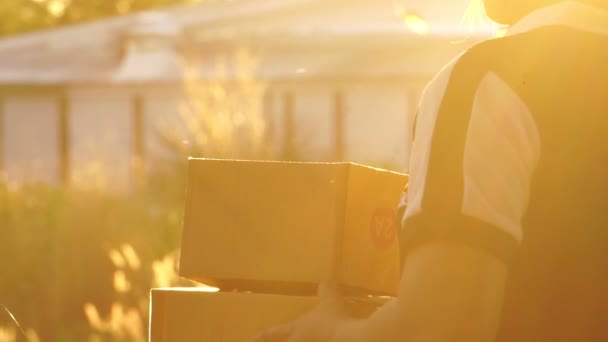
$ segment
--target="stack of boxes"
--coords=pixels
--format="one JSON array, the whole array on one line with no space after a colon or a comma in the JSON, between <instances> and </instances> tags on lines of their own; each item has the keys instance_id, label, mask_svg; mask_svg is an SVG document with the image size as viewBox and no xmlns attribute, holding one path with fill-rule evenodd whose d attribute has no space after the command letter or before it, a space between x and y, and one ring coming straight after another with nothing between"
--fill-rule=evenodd
<instances>
[{"instance_id":1,"label":"stack of boxes","mask_svg":"<svg viewBox=\"0 0 608 342\"><path fill-rule=\"evenodd\" d=\"M246 342L263 329L293 320L317 305L316 289L319 282L328 281L339 284L354 315L363 316L370 314L380 301L376 296L392 296L396 294L399 280L399 249L396 220L396 206L408 179L405 175L350 163L303 163L190 159L179 271L180 276L219 288L221 292L209 293L201 289L152 289L150 332L150 342L202 341Z\"/></svg>"}]
</instances>

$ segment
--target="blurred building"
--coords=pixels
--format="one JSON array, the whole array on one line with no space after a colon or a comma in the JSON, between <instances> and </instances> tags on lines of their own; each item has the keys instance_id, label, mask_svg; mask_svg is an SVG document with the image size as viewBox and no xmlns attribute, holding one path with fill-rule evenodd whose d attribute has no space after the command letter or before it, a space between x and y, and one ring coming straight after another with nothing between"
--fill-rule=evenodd
<instances>
[{"instance_id":1,"label":"blurred building","mask_svg":"<svg viewBox=\"0 0 608 342\"><path fill-rule=\"evenodd\" d=\"M468 1L414 0L403 1L385 0L236 0L170 7L156 12L124 16L2 39L0 44L0 165L11 182L42 181L52 183L86 182L89 172L104 172L113 189L128 189L136 176L133 160L143 160L150 169L164 152L156 131L159 123L175 117L182 97L180 63L186 58L195 65L201 77L213 77L214 61L238 47L247 47L260 62L254 75L269 86L261 105L277 150L295 147L303 158L313 160L349 160L406 170L413 120L418 99L426 82L448 61L477 40L491 35L493 27L483 24L470 25L462 21Z\"/></svg>"}]
</instances>

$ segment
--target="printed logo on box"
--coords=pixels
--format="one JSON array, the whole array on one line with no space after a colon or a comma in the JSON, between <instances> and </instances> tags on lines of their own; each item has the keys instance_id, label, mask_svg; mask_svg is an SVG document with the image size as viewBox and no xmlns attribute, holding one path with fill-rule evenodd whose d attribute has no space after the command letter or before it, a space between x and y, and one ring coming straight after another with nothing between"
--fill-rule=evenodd
<instances>
[{"instance_id":1,"label":"printed logo on box","mask_svg":"<svg viewBox=\"0 0 608 342\"><path fill-rule=\"evenodd\" d=\"M385 249L391 247L395 240L397 235L396 224L396 215L394 210L389 208L377 208L372 216L370 224L370 230L373 243L379 248Z\"/></svg>"}]
</instances>

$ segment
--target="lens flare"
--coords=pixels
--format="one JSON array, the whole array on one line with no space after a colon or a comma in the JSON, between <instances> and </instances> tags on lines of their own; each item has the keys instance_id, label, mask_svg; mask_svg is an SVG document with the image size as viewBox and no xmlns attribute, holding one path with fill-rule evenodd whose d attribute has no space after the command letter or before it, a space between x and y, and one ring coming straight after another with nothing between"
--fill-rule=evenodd
<instances>
[{"instance_id":1,"label":"lens flare","mask_svg":"<svg viewBox=\"0 0 608 342\"><path fill-rule=\"evenodd\" d=\"M428 23L424 19L417 15L412 13L406 13L402 18L404 23L410 30L419 35L426 35L430 32L430 27Z\"/></svg>"}]
</instances>

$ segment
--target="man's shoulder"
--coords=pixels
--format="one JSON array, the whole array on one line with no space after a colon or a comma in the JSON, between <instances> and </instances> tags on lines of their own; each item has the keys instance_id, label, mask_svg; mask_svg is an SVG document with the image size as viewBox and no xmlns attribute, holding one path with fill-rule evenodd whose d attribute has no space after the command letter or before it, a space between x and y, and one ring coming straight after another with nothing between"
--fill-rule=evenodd
<instances>
[{"instance_id":1,"label":"man's shoulder","mask_svg":"<svg viewBox=\"0 0 608 342\"><path fill-rule=\"evenodd\" d=\"M526 69L532 61L540 59L546 54L555 53L554 49L560 42L565 40L567 35L581 36L588 33L561 27L552 27L545 27L515 35L488 39L475 44L453 59L432 78L423 92L422 101L436 101L451 82L457 82L467 86L475 87L475 83L479 83L489 71L498 74L517 73L518 69Z\"/></svg>"},{"instance_id":2,"label":"man's shoulder","mask_svg":"<svg viewBox=\"0 0 608 342\"><path fill-rule=\"evenodd\" d=\"M427 105L431 102L434 103L442 99L448 85L452 82L470 83L480 79L482 75L492 68L492 64L505 57L505 53L508 43L506 38L496 38L482 41L477 43L454 58L439 71L431 80L427 85L421 97L421 106Z\"/></svg>"}]
</instances>

